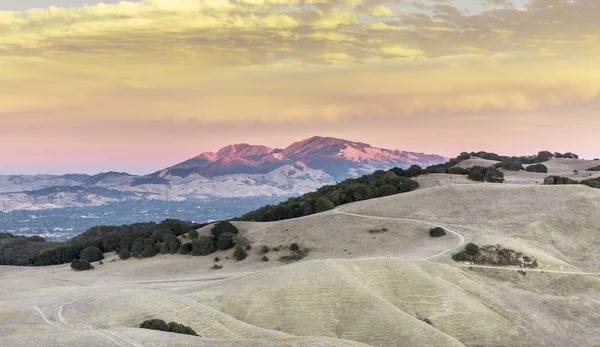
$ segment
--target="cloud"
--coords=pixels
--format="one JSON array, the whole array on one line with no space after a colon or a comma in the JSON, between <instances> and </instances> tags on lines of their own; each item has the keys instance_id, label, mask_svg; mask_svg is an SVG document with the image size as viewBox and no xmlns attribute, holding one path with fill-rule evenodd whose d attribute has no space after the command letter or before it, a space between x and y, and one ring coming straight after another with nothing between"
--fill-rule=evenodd
<instances>
[{"instance_id":1,"label":"cloud","mask_svg":"<svg viewBox=\"0 0 600 347\"><path fill-rule=\"evenodd\" d=\"M594 60L600 53L600 8L595 0L551 1L536 0L523 9L513 8L508 1L488 0L489 10L472 15L447 4L422 5L420 12L408 13L396 2L341 0L204 0L146 0L69 8L51 7L20 12L0 11L0 114L36 111L30 122L90 122L96 119L119 119L125 117L146 121L170 119L174 122L305 122L317 119L332 121L346 118L417 114L421 112L475 112L485 110L531 110L594 99L600 91L600 70ZM0 117L0 125L25 121Z\"/></svg>"}]
</instances>

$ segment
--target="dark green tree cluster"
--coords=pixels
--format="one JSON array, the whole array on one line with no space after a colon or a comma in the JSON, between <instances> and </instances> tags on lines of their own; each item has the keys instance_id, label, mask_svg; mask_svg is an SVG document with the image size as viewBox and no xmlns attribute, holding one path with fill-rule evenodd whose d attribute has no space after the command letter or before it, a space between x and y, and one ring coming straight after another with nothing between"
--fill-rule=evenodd
<instances>
[{"instance_id":1,"label":"dark green tree cluster","mask_svg":"<svg viewBox=\"0 0 600 347\"><path fill-rule=\"evenodd\" d=\"M547 167L543 164L533 164L528 166L527 165L526 171L531 172L543 173L547 173L548 171Z\"/></svg>"},{"instance_id":2,"label":"dark green tree cluster","mask_svg":"<svg viewBox=\"0 0 600 347\"><path fill-rule=\"evenodd\" d=\"M430 229L429 234L432 237L441 237L445 235L446 235L446 230L440 227L435 227Z\"/></svg>"},{"instance_id":3,"label":"dark green tree cluster","mask_svg":"<svg viewBox=\"0 0 600 347\"><path fill-rule=\"evenodd\" d=\"M204 225L193 225L187 222L172 219L168 219L160 223L138 223L130 225L116 226L100 226L94 227L66 242L52 248L48 248L41 251L33 258L32 265L42 266L69 263L76 259L86 259L91 262L103 259L100 254L113 251L120 254L126 249L130 256L138 258L147 258L163 252L173 254L179 251L181 243L178 237L193 229ZM122 259L127 259L124 251Z\"/></svg>"},{"instance_id":4,"label":"dark green tree cluster","mask_svg":"<svg viewBox=\"0 0 600 347\"><path fill-rule=\"evenodd\" d=\"M246 259L247 255L246 251L241 247L240 246L236 246L234 252L234 256L237 261L241 261L245 259Z\"/></svg>"},{"instance_id":5,"label":"dark green tree cluster","mask_svg":"<svg viewBox=\"0 0 600 347\"><path fill-rule=\"evenodd\" d=\"M7 233L0 233L0 265L27 266L32 265L36 256L45 249L53 248L61 245L58 243L46 242L44 238L37 236L20 236Z\"/></svg>"},{"instance_id":6,"label":"dark green tree cluster","mask_svg":"<svg viewBox=\"0 0 600 347\"><path fill-rule=\"evenodd\" d=\"M90 270L92 267L90 263L87 260L83 259L75 259L71 262L70 266L72 270L77 271L81 271Z\"/></svg>"},{"instance_id":7,"label":"dark green tree cluster","mask_svg":"<svg viewBox=\"0 0 600 347\"><path fill-rule=\"evenodd\" d=\"M579 159L579 156L576 154L569 152L563 154L556 152L553 154L554 158L564 158L575 159Z\"/></svg>"},{"instance_id":8,"label":"dark green tree cluster","mask_svg":"<svg viewBox=\"0 0 600 347\"><path fill-rule=\"evenodd\" d=\"M474 257L476 257L480 252L479 246L473 243L468 243L464 248L463 250L459 252L452 255L452 259L458 262L465 261L472 261Z\"/></svg>"},{"instance_id":9,"label":"dark green tree cluster","mask_svg":"<svg viewBox=\"0 0 600 347\"><path fill-rule=\"evenodd\" d=\"M545 178L544 185L555 185L576 184L580 184L588 186L592 188L600 189L600 178L594 178L586 179L581 181L577 181L566 177L554 176L550 176Z\"/></svg>"},{"instance_id":10,"label":"dark green tree cluster","mask_svg":"<svg viewBox=\"0 0 600 347\"><path fill-rule=\"evenodd\" d=\"M195 336L199 336L191 327L181 324L174 322L167 323L163 320L157 319L151 319L143 322L140 326L140 328L154 330L169 332L174 333L191 335Z\"/></svg>"},{"instance_id":11,"label":"dark green tree cluster","mask_svg":"<svg viewBox=\"0 0 600 347\"><path fill-rule=\"evenodd\" d=\"M586 170L587 171L600 171L600 165L592 167L591 167Z\"/></svg>"},{"instance_id":12,"label":"dark green tree cluster","mask_svg":"<svg viewBox=\"0 0 600 347\"><path fill-rule=\"evenodd\" d=\"M313 192L305 194L299 197L292 198L277 205L269 205L246 214L236 219L246 221L273 221L282 220L304 216L328 210L343 204L400 193L411 191L418 188L418 183L410 178L423 172L420 167L414 166L406 170L395 168L388 171L378 170L371 174L354 179L347 179L335 185L326 185Z\"/></svg>"},{"instance_id":13,"label":"dark green tree cluster","mask_svg":"<svg viewBox=\"0 0 600 347\"><path fill-rule=\"evenodd\" d=\"M510 171L517 171L524 170L524 168L522 164L518 162L508 161L504 162L502 162L495 165L496 168L501 168Z\"/></svg>"},{"instance_id":14,"label":"dark green tree cluster","mask_svg":"<svg viewBox=\"0 0 600 347\"><path fill-rule=\"evenodd\" d=\"M504 174L496 168L492 166L493 167L486 167L476 166L468 169L468 177L470 180L484 182L496 183L500 183L504 182Z\"/></svg>"},{"instance_id":15,"label":"dark green tree cluster","mask_svg":"<svg viewBox=\"0 0 600 347\"><path fill-rule=\"evenodd\" d=\"M91 246L82 250L79 255L79 258L87 261L91 263L92 262L98 261L104 259L104 255L103 252L97 247Z\"/></svg>"},{"instance_id":16,"label":"dark green tree cluster","mask_svg":"<svg viewBox=\"0 0 600 347\"><path fill-rule=\"evenodd\" d=\"M558 185L575 184L579 184L581 183L577 181L566 177L554 176L549 176L544 179L543 185Z\"/></svg>"},{"instance_id":17,"label":"dark green tree cluster","mask_svg":"<svg viewBox=\"0 0 600 347\"><path fill-rule=\"evenodd\" d=\"M592 179L588 179L581 181L581 184L594 188L600 189L600 178L594 178Z\"/></svg>"}]
</instances>

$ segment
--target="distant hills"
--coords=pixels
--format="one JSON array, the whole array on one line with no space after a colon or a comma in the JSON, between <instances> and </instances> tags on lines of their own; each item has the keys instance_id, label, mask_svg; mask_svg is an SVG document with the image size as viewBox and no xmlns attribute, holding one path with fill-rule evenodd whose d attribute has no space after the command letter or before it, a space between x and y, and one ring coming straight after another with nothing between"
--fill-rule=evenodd
<instances>
[{"instance_id":1,"label":"distant hills","mask_svg":"<svg viewBox=\"0 0 600 347\"><path fill-rule=\"evenodd\" d=\"M274 149L262 145L236 144L227 146L216 152L206 152L183 162L147 175L135 175L117 172L106 172L91 176L78 174L56 175L26 175L0 176L0 211L27 210L81 206L94 206L118 201L136 199L152 199L178 201L191 198L269 196L290 196L309 192L325 184L331 184L347 178L357 177L377 170L395 167L406 168L412 165L429 166L446 162L447 158L438 155L377 148L368 144L329 137L313 137L297 142L283 149Z\"/></svg>"}]
</instances>

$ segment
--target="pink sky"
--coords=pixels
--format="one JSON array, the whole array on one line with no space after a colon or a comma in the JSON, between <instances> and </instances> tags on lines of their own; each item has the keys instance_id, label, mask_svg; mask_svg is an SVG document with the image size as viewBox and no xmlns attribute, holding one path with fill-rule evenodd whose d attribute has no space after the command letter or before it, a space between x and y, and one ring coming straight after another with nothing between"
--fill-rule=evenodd
<instances>
[{"instance_id":1,"label":"pink sky","mask_svg":"<svg viewBox=\"0 0 600 347\"><path fill-rule=\"evenodd\" d=\"M285 3L295 11L282 10L277 1L165 0L121 1L102 4L92 1L59 0L54 7L38 8L42 1L14 2L0 5L0 174L123 171L146 174L228 144L245 142L280 147L314 135L329 136L370 143L374 146L454 156L464 150L485 150L505 154L524 155L543 150L576 152L587 158L600 157L600 63L600 8L590 0L555 1L551 7L543 0L496 1L492 0L444 2L425 0L400 5L378 0L360 1L314 0L312 8L294 0Z\"/></svg>"}]
</instances>

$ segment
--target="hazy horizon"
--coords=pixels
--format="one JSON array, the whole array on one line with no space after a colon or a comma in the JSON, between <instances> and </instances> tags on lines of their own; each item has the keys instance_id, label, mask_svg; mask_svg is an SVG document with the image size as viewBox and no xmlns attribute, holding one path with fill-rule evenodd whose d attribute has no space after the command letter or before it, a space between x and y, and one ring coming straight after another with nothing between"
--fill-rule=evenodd
<instances>
[{"instance_id":1,"label":"hazy horizon","mask_svg":"<svg viewBox=\"0 0 600 347\"><path fill-rule=\"evenodd\" d=\"M7 0L0 7L0 174L127 172L137 174L152 172L229 144L244 142L279 147L316 135L337 137L378 147L453 156L463 151L485 150L508 155L527 155L542 150L576 153L590 159L600 156L598 141L600 125L600 66L595 63L600 53L600 7L592 0L532 0L432 1L403 2L380 0L248 0L232 2L225 0L147 0L141 1Z\"/></svg>"}]
</instances>

